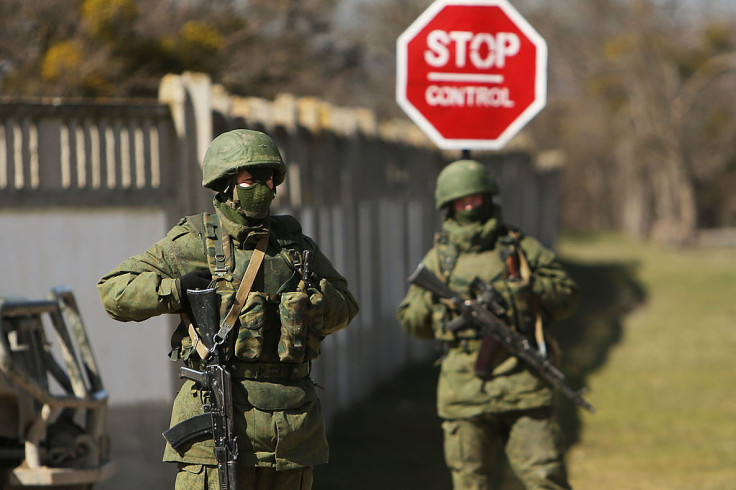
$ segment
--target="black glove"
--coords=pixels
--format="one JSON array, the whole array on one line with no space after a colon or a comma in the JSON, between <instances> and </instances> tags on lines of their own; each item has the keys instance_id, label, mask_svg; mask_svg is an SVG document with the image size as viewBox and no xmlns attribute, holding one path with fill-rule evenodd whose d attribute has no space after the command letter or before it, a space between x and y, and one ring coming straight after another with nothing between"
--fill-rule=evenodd
<instances>
[{"instance_id":1,"label":"black glove","mask_svg":"<svg viewBox=\"0 0 736 490\"><path fill-rule=\"evenodd\" d=\"M186 308L188 304L187 293L186 295L187 290L207 289L211 283L212 277L210 271L207 269L199 269L186 274L177 279L178 286L182 305Z\"/></svg>"}]
</instances>

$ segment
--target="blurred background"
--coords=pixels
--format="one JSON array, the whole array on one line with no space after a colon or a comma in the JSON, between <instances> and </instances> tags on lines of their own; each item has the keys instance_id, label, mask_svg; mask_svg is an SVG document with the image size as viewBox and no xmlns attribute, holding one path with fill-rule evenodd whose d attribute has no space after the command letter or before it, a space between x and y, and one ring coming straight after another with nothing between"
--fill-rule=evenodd
<instances>
[{"instance_id":1,"label":"blurred background","mask_svg":"<svg viewBox=\"0 0 736 490\"><path fill-rule=\"evenodd\" d=\"M566 155L563 189L566 196L561 209L564 229L616 229L635 237L673 243L692 242L698 229L736 225L734 135L736 131L733 91L736 81L734 6L726 0L567 0L556 2L521 0L512 2L550 45L548 106L528 127L538 147L562 149ZM281 93L317 96L339 105L369 107L381 117L402 117L394 99L396 37L432 2L416 0L203 1L191 0L78 0L73 2L48 0L4 0L0 6L0 89L5 96L155 97L161 76L186 70L206 73L233 93L269 98Z\"/></svg>"},{"instance_id":2,"label":"blurred background","mask_svg":"<svg viewBox=\"0 0 736 490\"><path fill-rule=\"evenodd\" d=\"M730 0L516 0L510 2L548 42L549 54L547 106L503 152L476 155L500 176L507 219L556 249L584 292L580 312L555 330L566 353L564 368L572 386L588 385L597 415L582 414L563 400L559 403L572 485L578 488L685 489L736 489L736 438L734 378L736 263L736 7ZM405 289L404 280L429 246L437 218L430 214L434 178L440 166L460 155L437 152L425 143L408 142L411 126L395 103L395 39L431 2L427 0L1 0L0 13L0 118L11 149L17 120L66 117L64 107L101 104L125 118L125 107L172 104L162 98L162 80L172 74L203 73L208 102L226 100L198 138L243 124L266 130L284 126L261 117L255 99L271 103L317 99L333 107L370 110L370 124L398 120L400 137L379 136L345 144L334 127L347 124L332 111L332 130L308 135L280 129L275 136L290 162L290 177L302 183L281 196L281 210L296 214L355 286L362 309L353 341L369 339L385 371L367 386L343 396L362 376L333 380L340 388L326 394L333 463L317 469L316 488L450 488L441 453L441 431L434 410L434 348L400 339L400 347L384 347L371 333L398 330L392 311ZM99 488L159 488L170 483L171 469L153 466L155 484L136 483L129 471L143 460L160 460L160 435L177 382L164 357L170 324L159 319L132 329L103 318L94 288L96 279L130 255L144 251L184 214L204 209L205 195L160 210L160 199L175 200L176 189L166 188L164 194L95 194L95 211L70 217L68 210L87 205L66 195L34 197L0 176L1 290L36 298L60 282L73 284L94 345L99 338L104 378L110 381L113 455L119 472ZM53 256L40 251L24 264L15 231L29 225L24 241L52 243L59 234L72 233L81 242L97 241L97 255L71 243ZM197 158L208 138L187 152L179 130L188 123L175 122L176 131L160 130L157 137L173 140L182 169L170 168L162 176L193 183ZM185 78L187 113L197 114L196 80ZM178 116L148 108L149 126ZM335 358L348 341L346 334L326 346ZM499 477L498 488L518 488L509 472ZM215 97L223 92L249 98L247 109L237 109L244 100ZM318 171L305 164L345 158ZM337 199L317 197L348 183ZM392 272L376 279L366 270L383 267ZM407 233L379 239L382 227ZM366 228L340 225L368 217ZM61 260L70 268L43 275ZM31 278L24 272L28 263L37 269ZM379 190L368 198L366 183ZM319 372L329 379L331 364ZM70 279L69 269L82 271Z\"/></svg>"}]
</instances>

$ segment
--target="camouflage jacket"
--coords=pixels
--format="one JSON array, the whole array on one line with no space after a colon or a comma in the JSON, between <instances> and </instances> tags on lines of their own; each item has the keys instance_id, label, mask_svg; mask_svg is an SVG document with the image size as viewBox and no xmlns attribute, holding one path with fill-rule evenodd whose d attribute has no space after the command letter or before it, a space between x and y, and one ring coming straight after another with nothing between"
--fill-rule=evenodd
<instances>
[{"instance_id":1,"label":"camouflage jacket","mask_svg":"<svg viewBox=\"0 0 736 490\"><path fill-rule=\"evenodd\" d=\"M492 285L503 296L507 311L506 323L533 339L533 332L528 331L528 318L532 315L531 305L536 304L544 321L559 320L569 315L577 305L578 293L576 285L557 262L554 254L532 237L522 237L517 241L511 238L506 228L494 218L484 223L462 226L451 220L446 220L434 246L423 259L424 265L441 278L454 290L466 298L473 298L471 283L476 277ZM443 341L446 347L442 362L438 388L438 412L441 417L451 419L475 417L479 415L551 405L552 391L536 376L527 370L521 362L501 348L496 350L491 379L484 380L474 374L474 365L480 344L479 333L471 327L452 334L446 327L447 323L457 315L448 305L436 300L428 291L412 285L398 309L397 315L404 329L409 333L423 339L435 338ZM508 280L508 267L505 258L508 246L514 246L521 250L531 269L532 277L528 283Z\"/></svg>"},{"instance_id":2,"label":"camouflage jacket","mask_svg":"<svg viewBox=\"0 0 736 490\"><path fill-rule=\"evenodd\" d=\"M260 380L248 379L234 379L233 394L236 431L240 434L240 462L245 465L274 467L280 470L316 465L327 461L328 452L320 403L311 380L305 378ZM142 254L128 259L100 280L97 287L104 307L112 318L122 321L140 321L165 313L181 313L182 303L175 279L189 272L208 267L208 258L203 245L202 230L193 225L197 220L191 218L182 220L162 239ZM358 306L345 281L310 239L301 234L301 229L293 218L286 219L274 216L270 219L269 241L264 262L250 294L269 288L268 261L285 255L284 250L290 242L295 247L312 249L313 255L313 270L318 277L323 298L324 314L322 321L322 334L326 335L345 327L357 313ZM256 242L251 239L252 232L228 219L217 208L217 215L234 248L232 273L226 278L238 285ZM211 436L183 445L178 452L167 444L163 460L200 464L216 464ZM171 426L203 412L202 394L191 381L186 381L177 395L172 412ZM190 339L172 339L176 351Z\"/></svg>"}]
</instances>

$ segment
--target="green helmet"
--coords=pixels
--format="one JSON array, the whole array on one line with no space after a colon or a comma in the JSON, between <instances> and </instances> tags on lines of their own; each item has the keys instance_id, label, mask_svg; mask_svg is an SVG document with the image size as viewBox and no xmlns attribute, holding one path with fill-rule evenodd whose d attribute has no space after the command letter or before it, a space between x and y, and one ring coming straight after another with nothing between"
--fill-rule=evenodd
<instances>
[{"instance_id":1,"label":"green helmet","mask_svg":"<svg viewBox=\"0 0 736 490\"><path fill-rule=\"evenodd\" d=\"M476 194L488 194L493 195L498 194L498 187L496 182L485 170L482 164L473 160L459 160L451 163L444 168L438 176L435 194L436 204L436 208L439 209L456 199Z\"/></svg>"},{"instance_id":2,"label":"green helmet","mask_svg":"<svg viewBox=\"0 0 736 490\"><path fill-rule=\"evenodd\" d=\"M272 168L274 187L284 182L286 167L275 144L269 136L261 132L243 129L236 129L220 135L211 142L204 156L202 186L221 192L225 186L222 181L237 174L240 169L249 168Z\"/></svg>"}]
</instances>

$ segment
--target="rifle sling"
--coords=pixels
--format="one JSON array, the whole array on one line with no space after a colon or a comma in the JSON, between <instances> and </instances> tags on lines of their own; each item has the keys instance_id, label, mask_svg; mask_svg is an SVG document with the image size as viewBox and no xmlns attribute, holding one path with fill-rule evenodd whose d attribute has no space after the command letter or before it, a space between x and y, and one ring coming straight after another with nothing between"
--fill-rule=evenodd
<instances>
[{"instance_id":1,"label":"rifle sling","mask_svg":"<svg viewBox=\"0 0 736 490\"><path fill-rule=\"evenodd\" d=\"M241 282L232 305L221 325L219 332L215 336L224 342L224 340L233 327L237 319L246 300L264 258L269 236L266 233L257 243L250 260L244 276Z\"/></svg>"},{"instance_id":2,"label":"rifle sling","mask_svg":"<svg viewBox=\"0 0 736 490\"><path fill-rule=\"evenodd\" d=\"M188 332L191 339L193 343L193 347L196 351L202 360L207 359L210 353L208 349L202 341L200 337L196 331L192 322L189 317L186 313L182 313L181 316L184 321L188 326Z\"/></svg>"}]
</instances>

